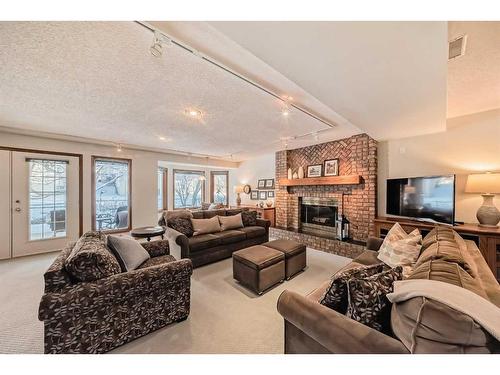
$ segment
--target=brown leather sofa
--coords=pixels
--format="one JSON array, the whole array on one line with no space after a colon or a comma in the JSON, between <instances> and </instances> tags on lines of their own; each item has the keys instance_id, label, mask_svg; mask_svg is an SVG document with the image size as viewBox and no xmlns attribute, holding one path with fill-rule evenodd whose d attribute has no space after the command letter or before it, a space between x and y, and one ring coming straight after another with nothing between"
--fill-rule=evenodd
<instances>
[{"instance_id":1,"label":"brown leather sofa","mask_svg":"<svg viewBox=\"0 0 500 375\"><path fill-rule=\"evenodd\" d=\"M232 230L228 230L216 233L200 235L189 237L165 225L168 218L169 211L165 211L158 223L166 227L166 236L170 242L171 252L175 252L177 246L180 254L174 253L184 259L191 259L193 267L197 267L231 257L234 251L255 245L258 245L269 241L269 233L270 221L257 218L255 226L247 226ZM191 211L193 219L207 219L217 216L228 216L237 214L247 209L219 209L215 210L207 210Z\"/></svg>"},{"instance_id":2,"label":"brown leather sofa","mask_svg":"<svg viewBox=\"0 0 500 375\"><path fill-rule=\"evenodd\" d=\"M279 298L277 308L284 319L285 353L337 353L342 354L399 353L499 353L500 344L470 317L442 303L422 297L414 297L404 302L392 304L391 318L392 334L385 334L351 319L319 303L330 281L326 279L323 284L306 296L285 289ZM476 245L473 241L465 241L448 227L437 227L424 238L421 253L408 279L424 279L441 281L463 287L482 296L500 308L500 288L495 278ZM379 263L377 252L383 240L372 238L367 242L367 250L339 271Z\"/></svg>"}]
</instances>

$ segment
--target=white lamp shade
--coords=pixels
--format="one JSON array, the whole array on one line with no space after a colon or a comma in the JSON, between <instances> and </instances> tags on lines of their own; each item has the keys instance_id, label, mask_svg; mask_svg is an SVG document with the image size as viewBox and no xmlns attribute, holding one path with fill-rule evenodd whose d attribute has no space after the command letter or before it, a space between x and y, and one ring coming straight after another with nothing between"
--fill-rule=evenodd
<instances>
[{"instance_id":1,"label":"white lamp shade","mask_svg":"<svg viewBox=\"0 0 500 375\"><path fill-rule=\"evenodd\" d=\"M242 185L237 185L233 187L234 192L237 193L243 193L244 191L244 186Z\"/></svg>"},{"instance_id":2,"label":"white lamp shade","mask_svg":"<svg viewBox=\"0 0 500 375\"><path fill-rule=\"evenodd\" d=\"M500 193L500 173L485 173L481 174L472 174L468 176L466 185L465 192L470 193Z\"/></svg>"}]
</instances>

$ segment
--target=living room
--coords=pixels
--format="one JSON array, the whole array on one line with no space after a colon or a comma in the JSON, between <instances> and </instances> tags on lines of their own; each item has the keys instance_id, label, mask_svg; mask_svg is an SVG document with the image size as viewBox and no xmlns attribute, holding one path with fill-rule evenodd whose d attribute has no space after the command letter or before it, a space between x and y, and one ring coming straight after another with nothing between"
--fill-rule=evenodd
<instances>
[{"instance_id":1,"label":"living room","mask_svg":"<svg viewBox=\"0 0 500 375\"><path fill-rule=\"evenodd\" d=\"M0 353L14 355L19 354L67 354L231 354L246 364L245 354L279 354L273 357L249 357L278 369L290 358L299 358L297 370L315 362L349 368L342 354L355 354L362 364L385 359L381 354L401 354L396 361L417 361L421 369L434 364L411 354L500 354L500 212L500 83L500 20L493 10L485 14L420 14L413 20L407 13L359 18L319 15L270 21L261 17L229 14L222 19L203 7L203 16L187 22L189 15L163 17L140 12L118 18L101 15L83 18L64 8L60 16L20 16L20 10L0 21L0 191L5 199L0 200ZM474 368L476 356L456 356L457 371ZM190 356L165 356L181 369ZM145 366L149 356L132 356L131 364ZM196 356L202 370L209 357ZM105 356L108 365L121 356Z\"/></svg>"}]
</instances>

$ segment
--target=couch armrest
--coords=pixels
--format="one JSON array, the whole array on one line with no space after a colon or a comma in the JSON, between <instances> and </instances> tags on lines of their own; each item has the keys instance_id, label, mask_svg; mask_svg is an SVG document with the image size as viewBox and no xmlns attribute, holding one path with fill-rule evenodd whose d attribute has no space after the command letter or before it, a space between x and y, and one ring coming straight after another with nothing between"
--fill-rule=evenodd
<instances>
[{"instance_id":1,"label":"couch armrest","mask_svg":"<svg viewBox=\"0 0 500 375\"><path fill-rule=\"evenodd\" d=\"M170 255L169 242L168 240L154 240L156 241L141 242L141 245L144 247L151 257L156 257L164 255Z\"/></svg>"},{"instance_id":2,"label":"couch armrest","mask_svg":"<svg viewBox=\"0 0 500 375\"><path fill-rule=\"evenodd\" d=\"M58 292L43 294L39 309L39 320L45 320L65 314L83 314L90 310L102 309L107 306L124 304L128 301L139 298L145 298L156 290L161 290L165 293L174 293L179 289L178 284L185 284L188 288L193 268L190 260L186 259L162 264L132 271L118 274L92 282L81 282L65 288Z\"/></svg>"},{"instance_id":3,"label":"couch armrest","mask_svg":"<svg viewBox=\"0 0 500 375\"><path fill-rule=\"evenodd\" d=\"M377 251L379 250L383 242L383 239L375 237L369 237L366 244L366 249L370 250Z\"/></svg>"},{"instance_id":4,"label":"couch armrest","mask_svg":"<svg viewBox=\"0 0 500 375\"><path fill-rule=\"evenodd\" d=\"M311 338L333 353L342 354L396 353L408 353L406 347L399 341L378 331L366 326L314 301L308 299L294 292L286 290L279 296L277 307L279 312L285 320L292 324Z\"/></svg>"},{"instance_id":5,"label":"couch armrest","mask_svg":"<svg viewBox=\"0 0 500 375\"><path fill-rule=\"evenodd\" d=\"M265 231L268 232L271 224L270 220L258 218L256 220L256 225L259 226L263 227L267 230Z\"/></svg>"},{"instance_id":6,"label":"couch armrest","mask_svg":"<svg viewBox=\"0 0 500 375\"><path fill-rule=\"evenodd\" d=\"M190 251L189 250L189 241L187 236L169 227L166 227L165 235L169 242L170 250L172 255L177 259L185 259L189 258Z\"/></svg>"}]
</instances>

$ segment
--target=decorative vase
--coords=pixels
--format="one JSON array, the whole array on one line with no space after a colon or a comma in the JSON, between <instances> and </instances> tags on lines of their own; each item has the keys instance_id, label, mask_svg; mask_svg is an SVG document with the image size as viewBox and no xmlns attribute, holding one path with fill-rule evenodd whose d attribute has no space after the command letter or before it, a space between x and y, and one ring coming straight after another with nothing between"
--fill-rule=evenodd
<instances>
[{"instance_id":1,"label":"decorative vase","mask_svg":"<svg viewBox=\"0 0 500 375\"><path fill-rule=\"evenodd\" d=\"M290 181L291 180L293 176L292 173L292 169L290 168L288 168L288 172L287 177Z\"/></svg>"},{"instance_id":2,"label":"decorative vase","mask_svg":"<svg viewBox=\"0 0 500 375\"><path fill-rule=\"evenodd\" d=\"M296 171L294 174L293 172L293 179L298 179L298 175Z\"/></svg>"},{"instance_id":3,"label":"decorative vase","mask_svg":"<svg viewBox=\"0 0 500 375\"><path fill-rule=\"evenodd\" d=\"M304 178L304 170L302 166L300 166L298 170L298 178L300 179Z\"/></svg>"}]
</instances>

